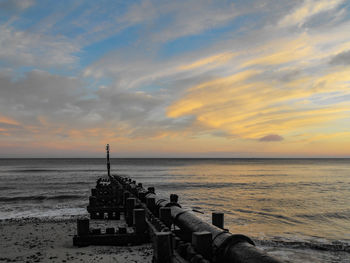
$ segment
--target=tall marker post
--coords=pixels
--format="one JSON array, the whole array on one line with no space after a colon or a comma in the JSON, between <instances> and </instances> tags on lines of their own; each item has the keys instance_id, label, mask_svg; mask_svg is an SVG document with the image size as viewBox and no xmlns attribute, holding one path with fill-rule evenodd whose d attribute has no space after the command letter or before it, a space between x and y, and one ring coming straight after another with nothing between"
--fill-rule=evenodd
<instances>
[{"instance_id":1,"label":"tall marker post","mask_svg":"<svg viewBox=\"0 0 350 263\"><path fill-rule=\"evenodd\" d=\"M107 156L107 166L108 176L110 179L110 165L109 152L110 148L108 143L106 146Z\"/></svg>"}]
</instances>

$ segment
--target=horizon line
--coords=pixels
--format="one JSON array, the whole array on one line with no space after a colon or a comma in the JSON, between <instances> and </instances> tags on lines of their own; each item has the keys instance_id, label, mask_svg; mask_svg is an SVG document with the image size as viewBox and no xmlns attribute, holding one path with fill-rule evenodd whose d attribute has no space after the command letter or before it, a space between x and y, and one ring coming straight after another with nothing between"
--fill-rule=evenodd
<instances>
[{"instance_id":1,"label":"horizon line","mask_svg":"<svg viewBox=\"0 0 350 263\"><path fill-rule=\"evenodd\" d=\"M112 159L350 159L350 156L340 157L323 157L325 156L317 157L187 157L156 157L152 156L154 157L109 157ZM105 157L0 157L0 159L105 159Z\"/></svg>"}]
</instances>

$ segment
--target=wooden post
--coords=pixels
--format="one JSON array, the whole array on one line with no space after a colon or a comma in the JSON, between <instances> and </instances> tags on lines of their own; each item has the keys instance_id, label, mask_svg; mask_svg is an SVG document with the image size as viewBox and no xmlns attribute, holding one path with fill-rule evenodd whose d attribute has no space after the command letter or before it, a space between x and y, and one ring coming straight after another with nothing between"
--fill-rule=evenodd
<instances>
[{"instance_id":1,"label":"wooden post","mask_svg":"<svg viewBox=\"0 0 350 263\"><path fill-rule=\"evenodd\" d=\"M90 212L90 219L97 219L97 217L96 212Z\"/></svg>"},{"instance_id":2,"label":"wooden post","mask_svg":"<svg viewBox=\"0 0 350 263\"><path fill-rule=\"evenodd\" d=\"M126 234L127 232L127 231L126 227L122 227L122 226L118 228L118 233L121 234Z\"/></svg>"},{"instance_id":3,"label":"wooden post","mask_svg":"<svg viewBox=\"0 0 350 263\"><path fill-rule=\"evenodd\" d=\"M213 213L212 214L212 223L213 225L218 227L222 229L224 229L224 213L219 213L215 212Z\"/></svg>"},{"instance_id":4,"label":"wooden post","mask_svg":"<svg viewBox=\"0 0 350 263\"><path fill-rule=\"evenodd\" d=\"M124 209L126 206L126 200L129 198L130 194L129 192L124 192L123 197L123 203Z\"/></svg>"},{"instance_id":5,"label":"wooden post","mask_svg":"<svg viewBox=\"0 0 350 263\"><path fill-rule=\"evenodd\" d=\"M145 210L143 209L133 209L133 223L135 226L135 231L137 235L141 235L144 234L145 230L146 230L147 226L145 218Z\"/></svg>"},{"instance_id":6,"label":"wooden post","mask_svg":"<svg viewBox=\"0 0 350 263\"><path fill-rule=\"evenodd\" d=\"M144 192L140 192L139 194L138 192L138 197L142 203L145 203L145 199L146 193Z\"/></svg>"},{"instance_id":7,"label":"wooden post","mask_svg":"<svg viewBox=\"0 0 350 263\"><path fill-rule=\"evenodd\" d=\"M115 214L114 219L119 220L120 220L120 214L119 210L115 210L114 213Z\"/></svg>"},{"instance_id":8,"label":"wooden post","mask_svg":"<svg viewBox=\"0 0 350 263\"><path fill-rule=\"evenodd\" d=\"M147 188L148 192L149 192L154 194L155 192L155 188L153 187L149 187Z\"/></svg>"},{"instance_id":9,"label":"wooden post","mask_svg":"<svg viewBox=\"0 0 350 263\"><path fill-rule=\"evenodd\" d=\"M169 228L170 228L172 223L171 214L171 208L169 207L161 207L159 210L159 217L162 222Z\"/></svg>"},{"instance_id":10,"label":"wooden post","mask_svg":"<svg viewBox=\"0 0 350 263\"><path fill-rule=\"evenodd\" d=\"M113 227L109 228L106 228L106 234L115 234L115 228Z\"/></svg>"},{"instance_id":11,"label":"wooden post","mask_svg":"<svg viewBox=\"0 0 350 263\"><path fill-rule=\"evenodd\" d=\"M108 143L106 146L107 156L107 166L108 178L110 178L110 163L109 152L110 148Z\"/></svg>"},{"instance_id":12,"label":"wooden post","mask_svg":"<svg viewBox=\"0 0 350 263\"><path fill-rule=\"evenodd\" d=\"M211 233L206 231L201 231L203 232L193 232L192 235L192 244L198 253L200 253L203 257L207 259L211 259L212 253L211 254L212 248L212 235Z\"/></svg>"},{"instance_id":13,"label":"wooden post","mask_svg":"<svg viewBox=\"0 0 350 263\"><path fill-rule=\"evenodd\" d=\"M80 236L85 236L89 235L89 219L83 218L85 219L77 219L77 235Z\"/></svg>"},{"instance_id":14,"label":"wooden post","mask_svg":"<svg viewBox=\"0 0 350 263\"><path fill-rule=\"evenodd\" d=\"M155 212L155 198L151 197L146 197L146 205L149 210L154 214Z\"/></svg>"},{"instance_id":15,"label":"wooden post","mask_svg":"<svg viewBox=\"0 0 350 263\"><path fill-rule=\"evenodd\" d=\"M92 231L91 231L93 235L100 235L101 233L101 229L99 228L95 228L97 229L92 229Z\"/></svg>"},{"instance_id":16,"label":"wooden post","mask_svg":"<svg viewBox=\"0 0 350 263\"><path fill-rule=\"evenodd\" d=\"M171 243L171 232L156 232L154 238L153 242L154 250L153 254L154 258L154 263L170 263L171 261L172 254Z\"/></svg>"},{"instance_id":17,"label":"wooden post","mask_svg":"<svg viewBox=\"0 0 350 263\"><path fill-rule=\"evenodd\" d=\"M136 199L134 198L128 198L126 201L126 222L129 227L133 225L133 210L135 206L136 202Z\"/></svg>"},{"instance_id":18,"label":"wooden post","mask_svg":"<svg viewBox=\"0 0 350 263\"><path fill-rule=\"evenodd\" d=\"M94 196L90 196L89 199L89 205L93 207L96 206L96 197Z\"/></svg>"},{"instance_id":19,"label":"wooden post","mask_svg":"<svg viewBox=\"0 0 350 263\"><path fill-rule=\"evenodd\" d=\"M108 219L110 220L114 218L113 213L114 212L108 212Z\"/></svg>"}]
</instances>

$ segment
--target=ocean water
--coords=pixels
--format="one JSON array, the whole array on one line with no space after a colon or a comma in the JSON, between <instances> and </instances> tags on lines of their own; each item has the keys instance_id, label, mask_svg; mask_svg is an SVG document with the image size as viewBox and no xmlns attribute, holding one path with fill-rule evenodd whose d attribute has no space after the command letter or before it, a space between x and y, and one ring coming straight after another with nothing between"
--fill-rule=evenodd
<instances>
[{"instance_id":1,"label":"ocean water","mask_svg":"<svg viewBox=\"0 0 350 263\"><path fill-rule=\"evenodd\" d=\"M146 186L154 186L157 193L167 199L171 193L179 194L179 203L186 208L195 210L198 216L210 222L212 211L225 212L225 226L230 232L244 234L252 238L258 246L281 258L291 262L350 262L350 159L111 159L111 173L130 177ZM95 184L97 178L106 174L105 159L0 159L0 219L28 217L66 217L85 214L90 190Z\"/></svg>"}]
</instances>

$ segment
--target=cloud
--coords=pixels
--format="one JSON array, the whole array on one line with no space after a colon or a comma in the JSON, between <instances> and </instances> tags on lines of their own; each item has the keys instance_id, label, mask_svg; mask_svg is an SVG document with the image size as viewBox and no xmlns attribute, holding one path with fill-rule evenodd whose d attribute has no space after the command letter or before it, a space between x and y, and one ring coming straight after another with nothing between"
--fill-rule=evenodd
<instances>
[{"instance_id":1,"label":"cloud","mask_svg":"<svg viewBox=\"0 0 350 263\"><path fill-rule=\"evenodd\" d=\"M296 8L289 14L279 21L279 26L284 27L297 25L298 26L302 26L307 20L316 15L325 12L335 9L343 3L344 3L344 0L304 0L304 1L300 6Z\"/></svg>"},{"instance_id":2,"label":"cloud","mask_svg":"<svg viewBox=\"0 0 350 263\"><path fill-rule=\"evenodd\" d=\"M259 139L259 141L264 142L273 142L285 140L284 139L283 137L276 134L269 134L271 135L267 135Z\"/></svg>"},{"instance_id":3,"label":"cloud","mask_svg":"<svg viewBox=\"0 0 350 263\"><path fill-rule=\"evenodd\" d=\"M335 67L331 65L347 65L350 46L348 7L343 1L257 1L248 3L244 1L202 1L140 1L124 4L113 2L103 5L93 2L78 2L66 5L53 4L48 13L35 19L31 15L36 9L21 13L26 8L18 6L12 19L0 25L0 58L1 62L0 83L0 138L2 146L24 142L36 148L45 142L50 146L60 148L91 144L98 145L106 141L115 142L126 151L160 152L166 149L177 153L197 148L201 151L229 152L234 145L240 151L265 151L263 142L287 138L280 144L270 144L269 151L298 151L308 143L315 142L312 137L327 141L330 137L318 135L324 133L344 135L349 128L349 73L347 67ZM45 11L45 4L36 6ZM32 23L25 24L29 16Z\"/></svg>"},{"instance_id":4,"label":"cloud","mask_svg":"<svg viewBox=\"0 0 350 263\"><path fill-rule=\"evenodd\" d=\"M178 101L169 107L167 113L168 116L174 118L184 115L189 114L208 105L222 105L227 101L231 100L231 96L215 96L215 94L220 95L216 92L220 92L224 91L229 94L234 91L229 89L231 85L239 85L243 84L243 81L252 76L258 73L255 71L245 71L225 78L221 78L211 81L200 84L192 88L187 91L187 96L181 100Z\"/></svg>"},{"instance_id":5,"label":"cloud","mask_svg":"<svg viewBox=\"0 0 350 263\"><path fill-rule=\"evenodd\" d=\"M259 56L259 55L249 60L242 65L242 67L246 67L254 65L276 65L298 61L308 56L313 55L314 51L312 45L307 42L308 38L307 35L301 35L296 38L292 39L282 39L274 43L269 43L267 49L262 51L263 54Z\"/></svg>"},{"instance_id":6,"label":"cloud","mask_svg":"<svg viewBox=\"0 0 350 263\"><path fill-rule=\"evenodd\" d=\"M226 63L229 60L233 58L233 57L237 55L231 52L227 52L225 53L224 53L213 55L209 57L203 58L199 60L189 63L191 64L186 65L182 65L177 68L180 70L190 70L195 69L201 67L216 67L217 65Z\"/></svg>"},{"instance_id":7,"label":"cloud","mask_svg":"<svg viewBox=\"0 0 350 263\"><path fill-rule=\"evenodd\" d=\"M0 12L7 12L5 13L12 12L17 12L26 9L34 4L34 0L1 0L0 3Z\"/></svg>"},{"instance_id":8,"label":"cloud","mask_svg":"<svg viewBox=\"0 0 350 263\"><path fill-rule=\"evenodd\" d=\"M332 101L333 92L338 91L340 97L346 94L347 80L346 72L334 71L326 66L321 70L317 70L334 52L344 49L348 37L342 33L342 29L332 31L332 38L327 37L323 32L288 33L282 37L275 31L253 31L241 38L227 41L218 45L186 54L178 55L174 58L159 60L156 56L146 55L139 51L130 55L129 49L109 54L86 70L86 76L108 76L117 79L115 88L140 89L145 86L156 87L164 90L164 99L160 106L167 117L176 120L190 117L192 121L172 133L180 136L184 132L196 136L220 134L220 137L258 140L268 134L279 134L284 137L301 132L304 129L313 129L326 126L330 123L345 118L349 109L344 100ZM252 35L261 34L263 41L258 43L252 42ZM346 28L346 23L339 27Z\"/></svg>"},{"instance_id":9,"label":"cloud","mask_svg":"<svg viewBox=\"0 0 350 263\"><path fill-rule=\"evenodd\" d=\"M162 109L164 102L164 96L160 93L149 93L133 90L126 90L105 86L95 91L87 91L84 86L84 82L77 78L56 75L40 70L35 70L25 74L22 78L15 80L9 75L0 75L0 125L1 131L0 140L12 141L16 142L30 140L37 138L44 140L68 141L72 139L82 140L88 138L96 138L93 140L112 140L134 138L140 139L173 136L190 126L193 121L190 117L179 120L170 119L159 113Z\"/></svg>"},{"instance_id":10,"label":"cloud","mask_svg":"<svg viewBox=\"0 0 350 263\"><path fill-rule=\"evenodd\" d=\"M258 139L268 134L276 134L276 132L282 136L299 132L308 128L320 127L327 124L346 117L350 109L345 101L335 102L330 101L326 104L319 104L313 98L317 95L327 98L335 89L342 94L346 94L346 83L349 78L345 74L338 74L332 73L326 74L321 78L301 75L292 81L278 81L274 78L270 79L265 76L263 71L244 71L227 77L220 78L197 85L187 91L183 96L168 107L167 116L175 118L186 116L194 116L197 121L194 125L200 125L208 128L226 131L228 135L249 139Z\"/></svg>"},{"instance_id":11,"label":"cloud","mask_svg":"<svg viewBox=\"0 0 350 263\"><path fill-rule=\"evenodd\" d=\"M82 82L76 78L72 77L65 77L51 74L44 71L35 70L25 74L21 79L13 80L11 76L0 76L0 112L12 119L23 125L32 126L41 126L41 121L39 116L44 116L55 123L67 121L68 126L71 119L75 117L74 113L79 111L74 105L79 97L86 93L82 90Z\"/></svg>"},{"instance_id":12,"label":"cloud","mask_svg":"<svg viewBox=\"0 0 350 263\"><path fill-rule=\"evenodd\" d=\"M12 119L5 116L1 116L0 114L0 124L3 125L15 125L15 126L19 124L18 122Z\"/></svg>"},{"instance_id":13,"label":"cloud","mask_svg":"<svg viewBox=\"0 0 350 263\"><path fill-rule=\"evenodd\" d=\"M164 42L173 40L181 37L198 34L209 29L224 25L235 18L239 13L234 4L225 2L219 3L214 3L211 1L202 0L198 1L140 1L139 3L132 5L126 13L118 20L129 25L142 24L146 26L144 29L144 36L151 41L156 42ZM147 31L151 24L152 31ZM163 18L170 18L170 23L168 19Z\"/></svg>"},{"instance_id":14,"label":"cloud","mask_svg":"<svg viewBox=\"0 0 350 263\"><path fill-rule=\"evenodd\" d=\"M65 16L69 16L70 11L74 10L74 18L69 22L68 26L72 28L71 30L77 32L74 36L74 40L82 45L89 45L100 42L104 40L124 34L128 30L132 31L137 30L137 39L133 39L133 45L137 45L139 49L146 47L148 50L156 48L167 42L183 37L197 35L204 32L227 24L237 17L240 13L233 4L228 1L217 3L208 0L192 1L159 1L141 0L125 5L118 2L110 2L106 5L97 4L94 2L87 4L76 4L65 5L63 10L54 12L40 23L39 30L57 30L61 34L61 29L58 25L65 22ZM80 12L76 11L79 8Z\"/></svg>"},{"instance_id":15,"label":"cloud","mask_svg":"<svg viewBox=\"0 0 350 263\"><path fill-rule=\"evenodd\" d=\"M350 65L350 50L349 50L342 52L333 57L330 61L330 64L335 65Z\"/></svg>"},{"instance_id":16,"label":"cloud","mask_svg":"<svg viewBox=\"0 0 350 263\"><path fill-rule=\"evenodd\" d=\"M9 26L3 24L0 28L0 43L1 47L0 52L0 59L14 65L21 66L34 66L38 67L45 66L43 67L52 66L69 65L75 63L77 59L72 53L79 51L79 47L64 37L54 37L28 32L16 30Z\"/></svg>"}]
</instances>

